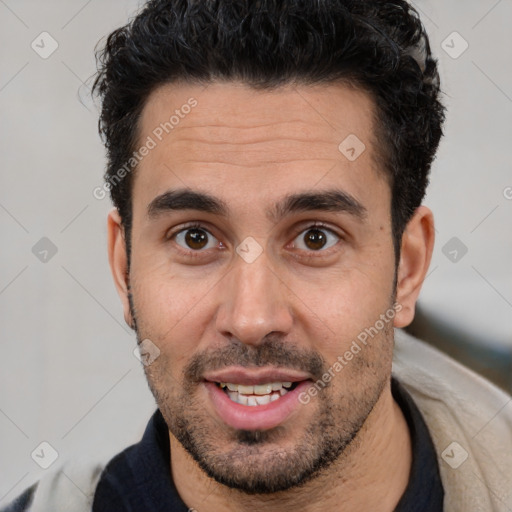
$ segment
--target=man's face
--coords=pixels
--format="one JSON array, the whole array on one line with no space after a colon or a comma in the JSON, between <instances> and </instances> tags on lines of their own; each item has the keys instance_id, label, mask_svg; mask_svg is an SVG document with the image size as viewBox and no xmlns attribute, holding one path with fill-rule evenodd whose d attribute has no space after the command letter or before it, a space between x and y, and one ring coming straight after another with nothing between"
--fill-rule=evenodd
<instances>
[{"instance_id":1,"label":"man's face","mask_svg":"<svg viewBox=\"0 0 512 512\"><path fill-rule=\"evenodd\" d=\"M249 492L274 492L305 481L342 454L381 397L391 371L392 347L392 321L377 322L393 308L394 259L390 213L390 187L379 168L373 133L373 103L365 93L340 85L286 87L270 92L259 92L238 83L214 83L207 87L171 84L152 93L140 119L140 145L147 143L149 135L156 144L139 164L133 187L133 213L131 267L129 274L132 305L139 341L149 339L161 353L144 371L171 433L171 443L179 441L207 473L221 483ZM225 210L204 201L193 203L164 194L184 190L213 197ZM331 368L331 375L314 395L307 390ZM286 202L290 196L329 194L322 202L312 198ZM365 346L357 336L372 327ZM174 115L171 128L160 127ZM352 349L353 358L344 357Z\"/></svg>"}]
</instances>

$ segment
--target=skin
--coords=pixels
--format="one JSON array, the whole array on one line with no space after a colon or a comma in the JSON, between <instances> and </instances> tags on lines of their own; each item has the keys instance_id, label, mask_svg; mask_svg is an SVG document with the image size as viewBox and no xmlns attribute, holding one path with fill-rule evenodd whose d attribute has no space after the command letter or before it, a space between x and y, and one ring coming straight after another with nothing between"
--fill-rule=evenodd
<instances>
[{"instance_id":1,"label":"skin","mask_svg":"<svg viewBox=\"0 0 512 512\"><path fill-rule=\"evenodd\" d=\"M381 169L373 135L374 103L366 93L341 84L314 86L286 86L273 91L259 92L239 83L212 83L208 86L169 83L152 92L144 108L139 127L140 142L192 96L199 103L139 164L134 181L131 267L128 271L124 230L115 208L108 216L109 259L116 286L122 301L126 323L136 327L138 340L149 339L160 349L160 356L144 371L169 428L171 473L183 501L198 512L319 510L368 511L392 511L406 488L411 464L410 437L407 424L391 394L390 381L394 327L404 327L413 320L415 303L430 262L434 238L432 213L425 207L418 208L404 232L394 291L395 261L391 232L391 189ZM323 372L345 353L360 332L374 324L395 303L400 304L393 319L306 405L298 406L278 428L244 434L225 424L216 412L203 383L192 378L190 363L200 361L208 371L239 362L252 369L263 360L265 367L311 368L311 361L321 361ZM348 212L322 211L295 212L275 221L264 213L287 194L325 190L336 186L356 199L367 211L361 218ZM183 187L208 193L224 201L229 209L227 217L195 210L169 211L150 219L147 205L166 190ZM189 247L184 238L186 223L199 221L209 240L206 248ZM349 134L356 134L367 148L355 161L349 161L337 148ZM235 249L250 235L264 251L250 264L237 254ZM326 248L317 248L306 237L313 222L323 222ZM331 453L316 470L312 469L325 450ZM277 481L282 488L270 493ZM181 230L181 239L172 236Z\"/></svg>"}]
</instances>

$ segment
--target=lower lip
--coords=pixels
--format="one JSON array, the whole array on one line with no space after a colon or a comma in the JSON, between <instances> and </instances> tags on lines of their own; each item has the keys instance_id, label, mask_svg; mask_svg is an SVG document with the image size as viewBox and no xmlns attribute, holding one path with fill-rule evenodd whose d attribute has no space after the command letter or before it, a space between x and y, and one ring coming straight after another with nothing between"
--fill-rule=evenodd
<instances>
[{"instance_id":1,"label":"lower lip","mask_svg":"<svg viewBox=\"0 0 512 512\"><path fill-rule=\"evenodd\" d=\"M301 404L298 399L299 395L310 385L310 381L302 381L293 390L289 391L278 399L268 404L256 406L246 406L232 401L228 396L219 386L212 382L204 382L212 402L217 413L226 424L238 430L267 430L278 426L284 422Z\"/></svg>"}]
</instances>

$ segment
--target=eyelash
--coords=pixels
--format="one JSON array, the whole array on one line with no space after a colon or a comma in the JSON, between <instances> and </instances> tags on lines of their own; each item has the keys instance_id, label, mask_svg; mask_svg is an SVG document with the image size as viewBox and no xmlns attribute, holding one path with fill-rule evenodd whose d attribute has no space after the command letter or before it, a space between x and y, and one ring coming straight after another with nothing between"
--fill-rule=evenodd
<instances>
[{"instance_id":1,"label":"eyelash","mask_svg":"<svg viewBox=\"0 0 512 512\"><path fill-rule=\"evenodd\" d=\"M299 229L294 236L294 240L302 233L315 228L326 230L341 240L343 237L325 224L318 221ZM174 239L179 234L185 231L196 229L200 229L213 236L209 230L199 222L194 222L182 227L165 238L169 241ZM178 244L176 244L180 252L187 257L196 258L204 257L205 251L197 250L198 251L190 250L186 250ZM325 250L313 251L307 251L307 255L301 256L304 258L311 258L322 257L331 252L329 251L337 245L335 242L332 246Z\"/></svg>"}]
</instances>

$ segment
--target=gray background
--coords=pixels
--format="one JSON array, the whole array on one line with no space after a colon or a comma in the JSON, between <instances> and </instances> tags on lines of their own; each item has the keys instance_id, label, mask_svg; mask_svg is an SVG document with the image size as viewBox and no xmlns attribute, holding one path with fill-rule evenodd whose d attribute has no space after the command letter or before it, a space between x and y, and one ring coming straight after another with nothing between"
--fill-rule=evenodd
<instances>
[{"instance_id":1,"label":"gray background","mask_svg":"<svg viewBox=\"0 0 512 512\"><path fill-rule=\"evenodd\" d=\"M30 455L44 440L54 447L61 460L84 453L114 453L137 440L155 406L138 360L134 357L135 339L123 321L121 306L111 279L106 252L106 216L111 203L93 198L92 189L103 184L104 152L97 133L97 109L87 97L88 79L95 71L93 48L100 38L127 21L139 2L124 0L57 1L0 0L0 227L2 238L0 257L0 314L1 336L0 383L0 506L14 497L44 473ZM511 352L512 291L510 265L512 261L512 126L512 71L511 0L437 0L415 2L431 37L432 49L439 59L448 114L446 135L434 166L426 204L433 209L437 224L437 242L432 265L420 299L424 310L502 350ZM31 48L32 41L42 47L40 34L46 30L58 43L58 49L45 60ZM48 249L47 237L57 249L56 254L40 252ZM44 39L44 50L50 49L50 39ZM457 59L465 41L470 45ZM463 258L460 242L468 249Z\"/></svg>"}]
</instances>

